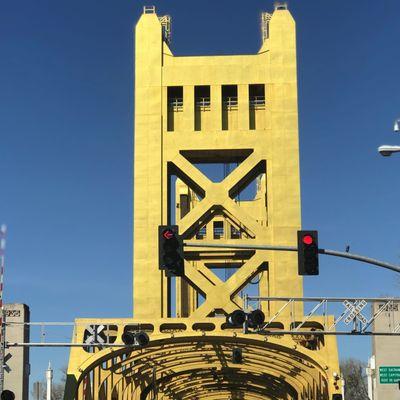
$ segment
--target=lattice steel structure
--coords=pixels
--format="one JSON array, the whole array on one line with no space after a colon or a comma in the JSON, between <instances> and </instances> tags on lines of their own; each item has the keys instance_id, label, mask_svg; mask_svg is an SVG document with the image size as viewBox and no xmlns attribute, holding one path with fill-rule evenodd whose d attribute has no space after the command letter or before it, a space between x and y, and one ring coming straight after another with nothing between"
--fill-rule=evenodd
<instances>
[{"instance_id":1,"label":"lattice steel structure","mask_svg":"<svg viewBox=\"0 0 400 400\"><path fill-rule=\"evenodd\" d=\"M288 335L247 334L241 330L227 325L225 315L243 306L243 294L250 283L260 297L302 297L302 280L297 274L297 254L259 250L215 250L196 248L185 253L185 278L168 279L158 267L157 225L177 223L185 241L202 242L295 245L297 231L300 227L300 202L295 24L286 7L278 6L268 22L268 33L257 55L175 57L164 38L162 26L154 8L146 8L136 27L135 91L134 264L134 318L90 321L107 326L106 334L120 345L123 332L145 330L150 336L150 344L143 348L72 348L69 364L66 399L311 399L326 400L341 392L338 382L339 371L336 340L333 336L325 337L312 347ZM290 330L290 310L283 310L275 320L272 329ZM259 304L268 318L278 311L273 302L263 300ZM320 316L306 321L301 328L318 331L322 325ZM77 320L75 339L77 343L85 341L84 320ZM233 348L242 348L243 363L232 363ZM303 305L299 301L292 306L299 320L303 320ZM218 178L215 171L221 165L223 176Z\"/></svg>"}]
</instances>

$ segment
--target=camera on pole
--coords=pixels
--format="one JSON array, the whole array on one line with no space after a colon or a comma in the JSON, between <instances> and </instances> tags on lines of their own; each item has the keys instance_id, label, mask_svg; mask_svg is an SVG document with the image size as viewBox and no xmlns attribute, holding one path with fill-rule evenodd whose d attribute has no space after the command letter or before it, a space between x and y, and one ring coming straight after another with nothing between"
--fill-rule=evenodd
<instances>
[{"instance_id":1,"label":"camera on pole","mask_svg":"<svg viewBox=\"0 0 400 400\"><path fill-rule=\"evenodd\" d=\"M174 225L163 225L159 227L159 269L164 270L167 277L178 276L184 276L184 266L183 245L183 241L178 232L178 226Z\"/></svg>"}]
</instances>

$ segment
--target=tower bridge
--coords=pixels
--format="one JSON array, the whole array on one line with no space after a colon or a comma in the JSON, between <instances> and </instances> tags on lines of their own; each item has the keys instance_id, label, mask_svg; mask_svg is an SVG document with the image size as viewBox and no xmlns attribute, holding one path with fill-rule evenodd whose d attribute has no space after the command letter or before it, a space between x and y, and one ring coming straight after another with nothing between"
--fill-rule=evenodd
<instances>
[{"instance_id":1,"label":"tower bridge","mask_svg":"<svg viewBox=\"0 0 400 400\"><path fill-rule=\"evenodd\" d=\"M222 56L175 56L170 49L171 17L157 15L154 7L146 7L136 26L135 41L134 256L133 318L90 320L90 324L104 325L104 335L117 347L75 347L71 348L65 399L91 400L172 399L309 399L317 400L340 399L338 354L335 336L313 335L311 342L301 337L275 333L291 331L294 320L304 321L303 304L297 301L282 311L274 302L263 300L259 306L269 319L277 314L268 328L274 335L254 332L250 335L226 322L226 315L243 307L243 294L249 284L259 297L302 297L302 279L297 272L297 258L295 253L261 250L193 248L185 252L185 277L168 277L158 268L158 225L177 224L186 243L199 243L295 245L297 232L301 226L299 164L295 22L285 6L277 6L273 13L263 13L262 46L257 54ZM120 347L123 333L145 331L150 339L148 346ZM302 328L318 332L332 316L308 318ZM77 319L74 335L76 342L85 342L85 319ZM223 170L222 181L207 172L207 165ZM232 351L241 349L241 360L232 359Z\"/></svg>"}]
</instances>

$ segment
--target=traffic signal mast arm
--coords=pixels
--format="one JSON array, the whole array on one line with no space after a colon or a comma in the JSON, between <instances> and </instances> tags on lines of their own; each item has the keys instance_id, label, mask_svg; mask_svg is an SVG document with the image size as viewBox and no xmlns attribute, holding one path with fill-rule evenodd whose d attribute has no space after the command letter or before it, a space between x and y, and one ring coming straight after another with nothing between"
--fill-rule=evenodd
<instances>
[{"instance_id":1,"label":"traffic signal mast arm","mask_svg":"<svg viewBox=\"0 0 400 400\"><path fill-rule=\"evenodd\" d=\"M263 250L286 251L293 251L297 252L299 248L292 246L285 246L263 245L236 245L203 243L199 244L198 243L184 242L184 247L214 248L238 249L255 250ZM334 250L318 248L318 253L321 254L345 258L354 260L370 264L387 269L400 273L400 266L375 259L361 255L346 252L342 252Z\"/></svg>"}]
</instances>

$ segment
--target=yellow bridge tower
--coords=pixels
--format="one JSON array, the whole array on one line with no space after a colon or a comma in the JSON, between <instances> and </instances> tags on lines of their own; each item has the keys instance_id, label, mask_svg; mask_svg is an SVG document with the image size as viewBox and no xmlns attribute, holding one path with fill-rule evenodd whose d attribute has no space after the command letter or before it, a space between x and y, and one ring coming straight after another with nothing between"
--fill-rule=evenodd
<instances>
[{"instance_id":1,"label":"yellow bridge tower","mask_svg":"<svg viewBox=\"0 0 400 400\"><path fill-rule=\"evenodd\" d=\"M185 253L185 277L168 279L158 265L158 225L177 224L185 241L191 243L296 245L297 230L301 229L295 22L285 6L277 6L272 14L262 13L262 46L257 54L225 56L174 56L169 47L171 21L169 16L158 16L154 7L146 7L136 27L135 86L134 257L134 318L99 320L77 319L74 335L75 343L83 343L97 329L100 336L115 348L72 347L65 398L82 400L219 399L293 399L326 400L336 398L341 391L337 382L339 370L335 337L315 334L307 337L278 334L293 328L293 321L302 321L303 328L318 332L323 328L318 318L304 319L302 302L295 303L283 310L279 301L261 301L256 306L262 309L269 321L263 332L246 333L226 323L226 315L243 307L245 292L264 297L302 297L302 281L297 272L297 257L295 253L260 250L189 248ZM123 333L145 331L151 340L145 348L121 346ZM242 361L236 364L232 358L233 349L242 349Z\"/></svg>"}]
</instances>

